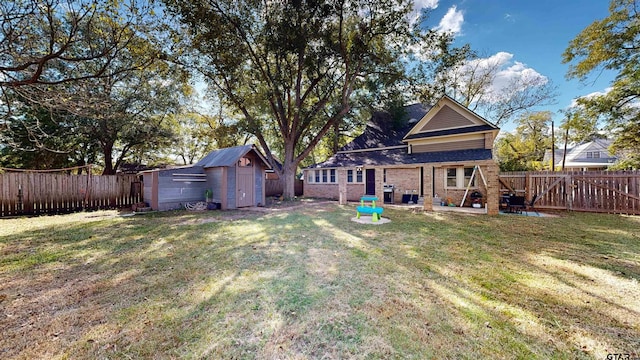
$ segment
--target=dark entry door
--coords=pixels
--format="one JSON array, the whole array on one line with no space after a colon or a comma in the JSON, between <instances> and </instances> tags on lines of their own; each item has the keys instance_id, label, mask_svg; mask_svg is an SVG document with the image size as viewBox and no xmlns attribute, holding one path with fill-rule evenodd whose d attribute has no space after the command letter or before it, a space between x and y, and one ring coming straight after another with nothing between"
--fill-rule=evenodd
<instances>
[{"instance_id":1,"label":"dark entry door","mask_svg":"<svg viewBox=\"0 0 640 360\"><path fill-rule=\"evenodd\" d=\"M366 169L366 181L365 194L368 195L375 195L375 169Z\"/></svg>"}]
</instances>

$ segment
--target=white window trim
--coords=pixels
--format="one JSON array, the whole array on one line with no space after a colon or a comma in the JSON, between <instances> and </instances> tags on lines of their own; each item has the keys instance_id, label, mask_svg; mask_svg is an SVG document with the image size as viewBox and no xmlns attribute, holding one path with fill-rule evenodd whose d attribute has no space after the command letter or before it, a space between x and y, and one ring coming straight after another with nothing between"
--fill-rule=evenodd
<instances>
[{"instance_id":1,"label":"white window trim","mask_svg":"<svg viewBox=\"0 0 640 360\"><path fill-rule=\"evenodd\" d=\"M466 165L466 167L449 167L445 168L444 175L444 187L447 189L466 189L467 185L468 185L465 180L464 171L465 168L473 168ZM448 178L447 174L449 169L456 169L456 186L448 186L447 182ZM470 189L478 189L478 178L479 174L477 172L474 180L475 184L471 185Z\"/></svg>"},{"instance_id":2,"label":"white window trim","mask_svg":"<svg viewBox=\"0 0 640 360\"><path fill-rule=\"evenodd\" d=\"M310 184L338 184L338 179L337 169L322 168L318 169L308 170L307 181ZM336 175L335 176L335 181L331 183L331 171L334 170ZM323 176L323 171L326 171L327 175L325 182ZM319 181L316 181L316 174L318 174Z\"/></svg>"},{"instance_id":3,"label":"white window trim","mask_svg":"<svg viewBox=\"0 0 640 360\"><path fill-rule=\"evenodd\" d=\"M347 169L346 178L347 184L364 184L365 182L365 173L364 169L360 171L361 173L361 181L357 181L357 172L358 172L355 168L353 169ZM351 171L352 173L352 180L350 183L348 180L348 172Z\"/></svg>"}]
</instances>

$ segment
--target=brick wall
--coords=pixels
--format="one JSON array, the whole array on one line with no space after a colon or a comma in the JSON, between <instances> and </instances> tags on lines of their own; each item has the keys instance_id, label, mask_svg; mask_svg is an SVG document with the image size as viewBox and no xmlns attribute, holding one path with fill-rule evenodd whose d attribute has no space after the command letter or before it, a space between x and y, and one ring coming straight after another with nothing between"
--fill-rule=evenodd
<instances>
[{"instance_id":1,"label":"brick wall","mask_svg":"<svg viewBox=\"0 0 640 360\"><path fill-rule=\"evenodd\" d=\"M339 200L339 184L313 184L305 183L304 188L304 196L308 197L330 199L335 200ZM365 186L363 182L358 184L346 184L346 197L348 201L359 201L364 194L365 190Z\"/></svg>"},{"instance_id":2,"label":"brick wall","mask_svg":"<svg viewBox=\"0 0 640 360\"><path fill-rule=\"evenodd\" d=\"M494 140L493 135L493 133L489 132L487 133L485 133L485 149L493 149Z\"/></svg>"},{"instance_id":3,"label":"brick wall","mask_svg":"<svg viewBox=\"0 0 640 360\"><path fill-rule=\"evenodd\" d=\"M329 199L338 200L339 193L338 188L338 184L320 184L304 183L304 197L322 198Z\"/></svg>"},{"instance_id":4,"label":"brick wall","mask_svg":"<svg viewBox=\"0 0 640 360\"><path fill-rule=\"evenodd\" d=\"M394 203L401 203L402 199L402 196L407 190L409 194L414 194L413 190L415 190L415 194L419 194L419 188L420 184L419 180L420 172L420 168L388 168L386 171L386 184L393 184L395 188L394 197Z\"/></svg>"},{"instance_id":5,"label":"brick wall","mask_svg":"<svg viewBox=\"0 0 640 360\"><path fill-rule=\"evenodd\" d=\"M465 192L465 188L453 189L445 189L445 173L447 167L461 167L462 163L455 163L447 164L438 163L425 165L424 184L425 201L433 202L431 196L437 195L442 199L450 198L453 203L459 206ZM341 191L348 201L358 201L365 192L365 183L346 183L346 171L339 169L338 174L338 181L345 177L341 189L338 184L321 184L305 183L304 190L304 196L308 197L323 198L338 200ZM492 160L481 161L465 163L463 167L472 167L476 164L480 165L488 185L486 189L478 172L477 177L478 188L470 188L470 192L477 189L483 194L483 202L487 203L488 213L492 215L498 213L499 190L498 176L500 167ZM420 168L386 168L386 184L393 184L396 188L394 195L394 203L401 203L402 197L406 190L411 194L415 193L419 195L419 183ZM382 185L384 181L382 168L376 168L376 195L383 200ZM431 195L431 180L433 180L435 187L435 192ZM465 202L466 207L470 205L469 193ZM425 206L425 210L429 210L429 206ZM431 177L432 171L436 173Z\"/></svg>"}]
</instances>

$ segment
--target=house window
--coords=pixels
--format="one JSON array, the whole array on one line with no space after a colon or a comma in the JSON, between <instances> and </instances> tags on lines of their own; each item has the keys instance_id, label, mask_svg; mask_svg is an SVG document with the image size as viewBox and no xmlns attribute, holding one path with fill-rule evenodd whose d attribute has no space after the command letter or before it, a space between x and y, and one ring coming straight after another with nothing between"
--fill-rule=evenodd
<instances>
[{"instance_id":1,"label":"house window","mask_svg":"<svg viewBox=\"0 0 640 360\"><path fill-rule=\"evenodd\" d=\"M455 168L447 168L446 171L446 186L449 187L457 187L457 169Z\"/></svg>"},{"instance_id":2,"label":"house window","mask_svg":"<svg viewBox=\"0 0 640 360\"><path fill-rule=\"evenodd\" d=\"M458 168L447 168L446 171L446 180L445 178L447 188L466 188L468 185L470 180L473 173L473 167L466 167L464 168L460 167ZM470 187L477 187L477 177L474 177Z\"/></svg>"},{"instance_id":3,"label":"house window","mask_svg":"<svg viewBox=\"0 0 640 360\"><path fill-rule=\"evenodd\" d=\"M386 185L387 181L387 169L383 169L383 183L385 183Z\"/></svg>"},{"instance_id":4,"label":"house window","mask_svg":"<svg viewBox=\"0 0 640 360\"><path fill-rule=\"evenodd\" d=\"M348 183L352 183L353 181L353 170L347 170L347 181Z\"/></svg>"},{"instance_id":5,"label":"house window","mask_svg":"<svg viewBox=\"0 0 640 360\"><path fill-rule=\"evenodd\" d=\"M472 176L474 169L475 168L464 168L464 178L463 187L467 187L468 186ZM474 177L472 183L471 182L471 187L476 187L477 185L477 177Z\"/></svg>"},{"instance_id":6,"label":"house window","mask_svg":"<svg viewBox=\"0 0 640 360\"><path fill-rule=\"evenodd\" d=\"M600 158L600 152L598 151L589 151L591 152L586 152L586 157L589 158Z\"/></svg>"},{"instance_id":7,"label":"house window","mask_svg":"<svg viewBox=\"0 0 640 360\"><path fill-rule=\"evenodd\" d=\"M361 169L357 170L356 171L356 182L361 183L363 182L363 173Z\"/></svg>"},{"instance_id":8,"label":"house window","mask_svg":"<svg viewBox=\"0 0 640 360\"><path fill-rule=\"evenodd\" d=\"M308 172L307 181L310 183L336 183L336 169L322 169L320 170L311 170Z\"/></svg>"}]
</instances>

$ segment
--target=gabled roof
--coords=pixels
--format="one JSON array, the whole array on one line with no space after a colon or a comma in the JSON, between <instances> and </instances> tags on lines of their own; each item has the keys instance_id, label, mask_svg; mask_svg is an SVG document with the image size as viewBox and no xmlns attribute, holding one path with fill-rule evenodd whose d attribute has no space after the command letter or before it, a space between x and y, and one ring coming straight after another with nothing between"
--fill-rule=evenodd
<instances>
[{"instance_id":1,"label":"gabled roof","mask_svg":"<svg viewBox=\"0 0 640 360\"><path fill-rule=\"evenodd\" d=\"M254 152L261 160L267 168L271 168L271 167L266 159L254 145L246 145L242 146L239 146L215 150L211 152L193 166L200 166L204 168L219 167L226 167L235 165L239 159L243 157L250 152Z\"/></svg>"},{"instance_id":2,"label":"gabled roof","mask_svg":"<svg viewBox=\"0 0 640 360\"><path fill-rule=\"evenodd\" d=\"M350 167L367 165L374 166L383 166L411 164L485 160L492 159L492 149L475 149L429 152L420 152L408 153L408 143L412 140L444 136L472 134L473 133L498 132L499 128L484 119L449 97L444 95L433 107L416 104L405 107L406 116L399 121L386 112L378 112L373 115L364 132L326 161L308 167L309 169L318 168Z\"/></svg>"},{"instance_id":3,"label":"gabled roof","mask_svg":"<svg viewBox=\"0 0 640 360\"><path fill-rule=\"evenodd\" d=\"M407 146L401 141L407 133L427 112L430 107L422 104L418 104L409 105L404 107L405 115L400 119L394 119L390 113L381 111L375 112L367 124L363 133L339 150L339 152L364 150L366 149L385 148L397 146Z\"/></svg>"},{"instance_id":4,"label":"gabled roof","mask_svg":"<svg viewBox=\"0 0 640 360\"><path fill-rule=\"evenodd\" d=\"M442 136L478 132L499 131L499 128L447 95L444 95L407 133L403 141Z\"/></svg>"},{"instance_id":5,"label":"gabled roof","mask_svg":"<svg viewBox=\"0 0 640 360\"><path fill-rule=\"evenodd\" d=\"M358 166L384 166L414 164L465 161L488 160L492 158L492 149L477 149L450 151L416 153L408 154L406 148L400 149L389 149L361 152L354 152L338 153L323 162L308 167L308 169L321 168L355 167Z\"/></svg>"},{"instance_id":6,"label":"gabled roof","mask_svg":"<svg viewBox=\"0 0 640 360\"><path fill-rule=\"evenodd\" d=\"M617 157L609 155L608 154L608 148L611 144L613 140L605 139L596 139L592 141L583 143L567 149L567 154L565 160L565 167L607 167L616 162ZM556 162L555 166L561 166L562 164L564 151L563 149L555 149L555 158ZM595 150L608 155L596 158L586 158L586 152L595 152ZM551 159L551 153L548 149L545 153L543 161L548 163Z\"/></svg>"}]
</instances>

